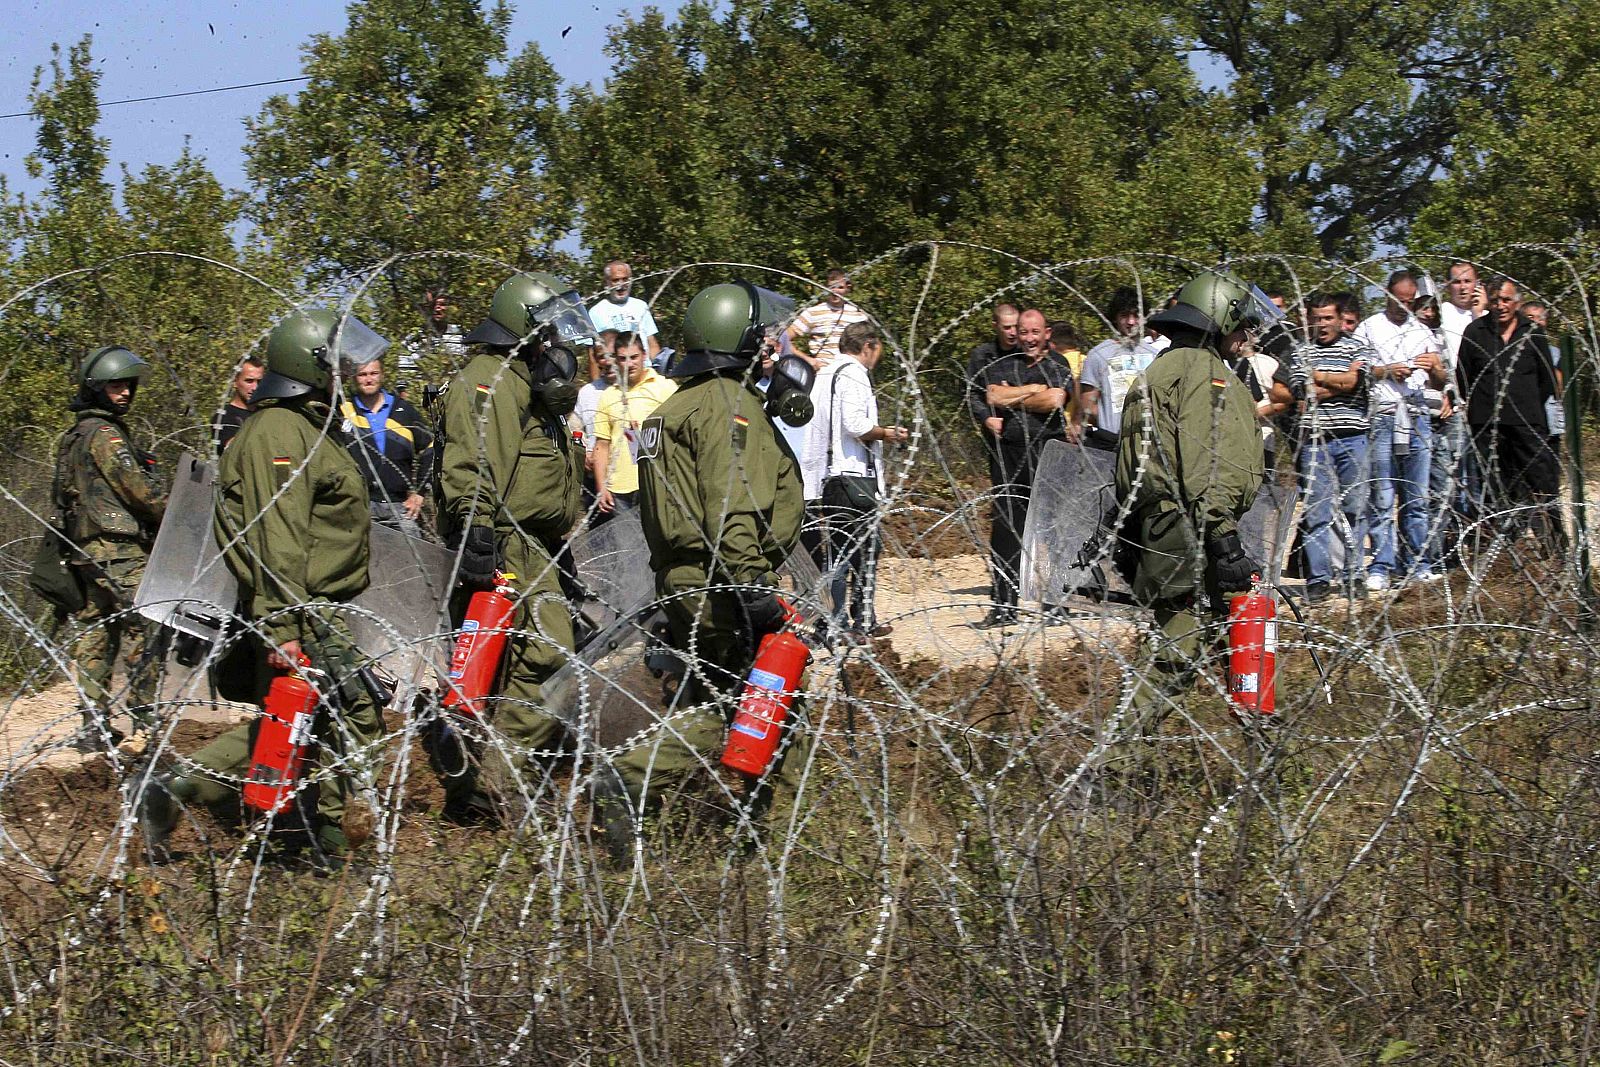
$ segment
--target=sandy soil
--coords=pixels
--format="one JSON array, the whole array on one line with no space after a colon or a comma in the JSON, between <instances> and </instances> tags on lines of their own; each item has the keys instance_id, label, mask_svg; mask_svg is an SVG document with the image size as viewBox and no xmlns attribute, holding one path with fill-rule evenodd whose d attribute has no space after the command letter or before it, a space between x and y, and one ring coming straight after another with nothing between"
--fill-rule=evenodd
<instances>
[{"instance_id":1,"label":"sandy soil","mask_svg":"<svg viewBox=\"0 0 1600 1067\"><path fill-rule=\"evenodd\" d=\"M877 600L879 619L895 627L887 643L900 662L928 661L948 669L970 666L1034 666L1047 659L1067 656L1084 647L1131 646L1137 629L1125 609L1099 609L1082 603L1067 621L1046 625L1036 606L1024 609L1019 625L991 632L974 628L989 609L985 558L977 553L940 558L884 559L881 563ZM14 775L39 766L76 767L87 759L66 745L79 726L78 693L71 681L59 680L38 692L23 692L0 708L0 762ZM251 709L213 701L203 676L170 663L162 698L183 703L183 719L199 723L231 723L245 719ZM827 673L827 663L816 666Z\"/></svg>"}]
</instances>

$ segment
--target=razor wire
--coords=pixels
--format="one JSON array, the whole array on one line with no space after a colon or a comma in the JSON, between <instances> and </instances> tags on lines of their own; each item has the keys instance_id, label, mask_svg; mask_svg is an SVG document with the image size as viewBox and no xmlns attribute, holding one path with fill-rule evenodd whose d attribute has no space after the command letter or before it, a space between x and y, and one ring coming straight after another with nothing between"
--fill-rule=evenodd
<instances>
[{"instance_id":1,"label":"razor wire","mask_svg":"<svg viewBox=\"0 0 1600 1067\"><path fill-rule=\"evenodd\" d=\"M195 749L254 713L215 694L220 648L162 663L158 725L135 743L84 756L68 748L86 694L72 672L73 626L53 627L22 580L48 510L49 438L13 442L0 579L0 625L12 671L0 710L0 970L5 1049L35 1052L64 1041L63 1004L154 1011L172 1037L173 1061L220 1043L244 1062L415 1059L444 1062L746 1062L1126 1059L1132 1046L1182 1059L1210 1045L1365 1054L1416 1014L1397 1009L1454 950L1420 931L1451 922L1477 947L1474 908L1526 938L1566 922L1553 975L1518 957L1506 966L1567 1006L1594 995L1584 924L1596 911L1595 627L1587 560L1589 520L1566 465L1560 509L1564 551L1527 536L1533 504L1463 518L1460 567L1437 580L1279 614L1279 709L1267 718L1230 709L1224 658L1208 654L1188 691L1166 694L1159 723L1140 722L1133 692L1166 646L1147 609L1089 600L1065 584L996 630L975 626L992 606L986 523L1001 491L983 478L981 447L951 393L996 301L1011 300L1104 331L1103 294L1128 283L1148 310L1203 263L1149 252L1049 264L972 243L933 241L887 250L850 269L854 295L890 351L875 380L886 422L911 427L910 441L886 455L877 597L887 639L844 641L833 626L805 631L813 649L799 730L786 733L782 763L753 784L720 772L713 752L616 853L592 804L622 753L685 729L687 680L704 671L696 627L679 650L687 674L670 697L646 663L660 602L607 601L620 566L648 572L648 547L575 564L585 598L607 621L545 688L565 738L553 751L522 748L487 721L468 725L495 784L500 826L456 829L441 822L442 786L420 745L448 685L457 551L411 543L382 563L398 572L448 557L420 630L353 603L336 610L385 642L365 659L394 685L381 737L347 745L301 780L302 799L333 774L351 779L353 816L371 827L348 868L330 877L310 869L293 828L244 812L187 805L165 863L147 856L139 812L155 782L197 768ZM1568 375L1592 384L1598 351L1588 275L1559 249L1518 246L1484 253L1478 265L1543 257L1554 329L1575 339ZM822 281L757 264L716 261L641 273L653 308L670 321L700 285L742 276L810 303L828 292ZM1313 290L1381 288L1389 265L1262 254L1229 264L1247 278L1270 272L1296 306ZM472 255L438 250L395 258L316 293L270 292L279 314L320 303L359 315L375 282L400 263ZM843 621L827 590L828 569L798 550L782 582L810 626ZM211 424L185 425L134 409L133 425L160 434L163 460L217 453ZM37 283L0 303L0 313L40 293L68 302L84 279L132 267L119 259ZM1524 1004L1525 1026L1587 1043L1587 1023L1552 1000ZM1155 788L1130 788L1113 772L1129 743L1149 744ZM1135 491L1163 457L1150 421L1135 427ZM1321 1024L1228 987L1244 979L1276 997L1317 1004ZM226 374L198 382L165 365L187 396L222 400ZM136 1047L132 1023L99 1035L107 1055ZM574 555L603 518L591 504L571 535ZM1457 975L1459 985L1505 995L1510 979ZM276 320L247 324L235 368ZM773 790L770 811L751 807L753 785ZM1451 1054L1493 1050L1457 1034ZM738 471L727 493L758 493ZM317 432L338 436L336 407ZM236 790L244 776L205 772ZM113 980L114 960L141 979Z\"/></svg>"}]
</instances>

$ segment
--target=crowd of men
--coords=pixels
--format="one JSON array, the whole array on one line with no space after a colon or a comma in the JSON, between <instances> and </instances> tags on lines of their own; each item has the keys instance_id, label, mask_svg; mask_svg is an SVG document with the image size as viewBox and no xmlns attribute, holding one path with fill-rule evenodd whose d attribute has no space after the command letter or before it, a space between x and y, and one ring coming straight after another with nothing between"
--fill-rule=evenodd
<instances>
[{"instance_id":1,"label":"crowd of men","mask_svg":"<svg viewBox=\"0 0 1600 1067\"><path fill-rule=\"evenodd\" d=\"M1498 515L1496 531L1531 532L1548 555L1563 551L1564 533L1556 502L1560 486L1560 436L1564 432L1560 354L1546 336L1547 308L1524 300L1517 282L1505 276L1481 279L1474 264L1459 260L1448 267L1442 302L1426 274L1402 268L1387 276L1380 310L1364 315L1361 297L1350 291L1313 292L1291 309L1280 291L1265 293L1286 314L1226 361L1254 400L1266 471L1286 462L1296 471L1304 509L1288 565L1311 603L1382 593L1406 583L1431 583L1462 560L1462 538L1479 518ZM994 309L993 338L973 348L967 361L965 407L988 455L993 492L990 562L993 608L980 626L999 627L1016 623L1022 538L1037 467L1046 443L1057 440L1109 451L1136 428L1123 424L1125 401L1171 340L1143 316L1135 289L1115 291L1102 312L1112 335L1082 354L1073 328L1036 310L1003 303Z\"/></svg>"},{"instance_id":2,"label":"crowd of men","mask_svg":"<svg viewBox=\"0 0 1600 1067\"><path fill-rule=\"evenodd\" d=\"M504 590L516 604L492 713L514 781L537 775L563 747L564 722L544 702L542 687L578 647L567 540L581 526L637 510L671 645L696 664L681 682L698 712L614 761L596 802L617 850L664 789L689 775L719 744L758 640L788 624L774 577L797 544L815 556L834 605L816 633L837 648L886 636L872 604L887 446L909 440L910 430L881 422L873 379L885 342L842 271L829 272L822 298L805 307L742 280L707 287L686 308L679 351L662 346L650 306L632 295L629 264L610 262L604 295L587 309L564 280L542 272L519 272L500 286L482 323L463 335L439 293L427 295L428 329L404 346L409 369L445 350L453 373L426 416L384 381L386 342L353 316L319 308L293 312L272 330L264 357L241 363L214 424L219 460L214 530L257 643L250 699L260 699L274 674L308 667L330 681L338 714L319 719L318 852L337 861L349 845L341 825L353 773L380 742L383 704L339 607L368 586L372 522L442 542L455 556L457 583L449 613L458 626L474 591ZM990 629L1017 622L1023 529L1044 446L1055 440L1116 454L1115 499L1129 519L1134 553L1123 574L1172 640L1135 700L1146 732L1193 671L1212 620L1195 593L1245 589L1262 568L1241 546L1237 524L1276 462L1293 463L1305 500L1296 559L1311 603L1433 581L1459 557L1462 524L1493 513L1512 534L1527 526L1547 551L1559 552L1559 371L1538 304L1523 304L1515 282L1452 263L1441 305L1424 275L1401 269L1388 276L1382 309L1364 318L1355 293L1311 293L1296 308L1224 271L1202 273L1147 318L1134 289L1118 289L1103 310L1112 335L1085 351L1070 325L1006 303L994 309L994 336L970 353L964 404L988 454L993 490ZM77 612L87 747L112 746L110 664L121 653L129 663L129 710L138 729L156 722L148 629L128 610L165 503L124 422L146 364L115 345L85 360L59 456L55 501L87 592ZM220 803L234 792L250 761L250 726L221 736L152 788L145 830L158 844L175 824L178 802ZM453 822L494 822L505 783L483 783L484 737L428 734Z\"/></svg>"}]
</instances>

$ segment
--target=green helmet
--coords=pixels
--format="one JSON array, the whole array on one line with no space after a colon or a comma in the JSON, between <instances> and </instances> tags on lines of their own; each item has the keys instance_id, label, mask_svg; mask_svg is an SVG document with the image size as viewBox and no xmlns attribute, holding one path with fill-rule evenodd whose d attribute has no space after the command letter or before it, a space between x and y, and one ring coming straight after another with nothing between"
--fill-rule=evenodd
<instances>
[{"instance_id":1,"label":"green helmet","mask_svg":"<svg viewBox=\"0 0 1600 1067\"><path fill-rule=\"evenodd\" d=\"M275 326L268 338L266 359L267 371L253 393L255 401L296 397L314 392L328 392L341 362L351 367L358 367L381 357L390 344L353 315L340 313L327 307L293 311Z\"/></svg>"},{"instance_id":2,"label":"green helmet","mask_svg":"<svg viewBox=\"0 0 1600 1067\"><path fill-rule=\"evenodd\" d=\"M542 332L550 345L594 345L599 336L576 290L555 275L540 270L517 273L501 284L494 294L489 315L465 337L464 342L511 348Z\"/></svg>"},{"instance_id":3,"label":"green helmet","mask_svg":"<svg viewBox=\"0 0 1600 1067\"><path fill-rule=\"evenodd\" d=\"M1257 287L1244 281L1228 271L1219 268L1204 272L1187 282L1177 293L1175 305L1151 316L1146 324L1166 334L1173 328L1187 328L1218 337L1226 336L1240 329L1260 329L1284 317L1276 305Z\"/></svg>"},{"instance_id":4,"label":"green helmet","mask_svg":"<svg viewBox=\"0 0 1600 1067\"><path fill-rule=\"evenodd\" d=\"M79 369L78 380L80 387L97 392L110 382L125 380L140 380L150 367L142 358L125 347L114 345L97 349L86 357Z\"/></svg>"},{"instance_id":5,"label":"green helmet","mask_svg":"<svg viewBox=\"0 0 1600 1067\"><path fill-rule=\"evenodd\" d=\"M794 302L785 297L742 280L707 287L694 297L686 310L682 325L683 352L673 362L668 372L668 377L686 377L716 369L746 367L758 358L768 331L782 325L793 314Z\"/></svg>"}]
</instances>

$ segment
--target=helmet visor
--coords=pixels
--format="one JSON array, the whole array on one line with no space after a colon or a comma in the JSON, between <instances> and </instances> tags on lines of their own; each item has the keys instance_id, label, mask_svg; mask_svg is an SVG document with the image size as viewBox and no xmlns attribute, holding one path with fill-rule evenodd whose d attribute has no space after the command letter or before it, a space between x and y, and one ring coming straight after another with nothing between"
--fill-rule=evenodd
<instances>
[{"instance_id":1,"label":"helmet visor","mask_svg":"<svg viewBox=\"0 0 1600 1067\"><path fill-rule=\"evenodd\" d=\"M381 358L390 345L389 341L378 334L352 314L345 314L336 322L330 341L330 347L337 363L354 370Z\"/></svg>"},{"instance_id":2,"label":"helmet visor","mask_svg":"<svg viewBox=\"0 0 1600 1067\"><path fill-rule=\"evenodd\" d=\"M1285 319L1285 314L1258 285L1251 284L1243 320L1241 324L1245 329L1263 330Z\"/></svg>"},{"instance_id":3,"label":"helmet visor","mask_svg":"<svg viewBox=\"0 0 1600 1067\"><path fill-rule=\"evenodd\" d=\"M551 328L555 344L593 346L598 343L598 333L576 290L570 290L551 298L538 306L529 308L529 318L532 323Z\"/></svg>"}]
</instances>

